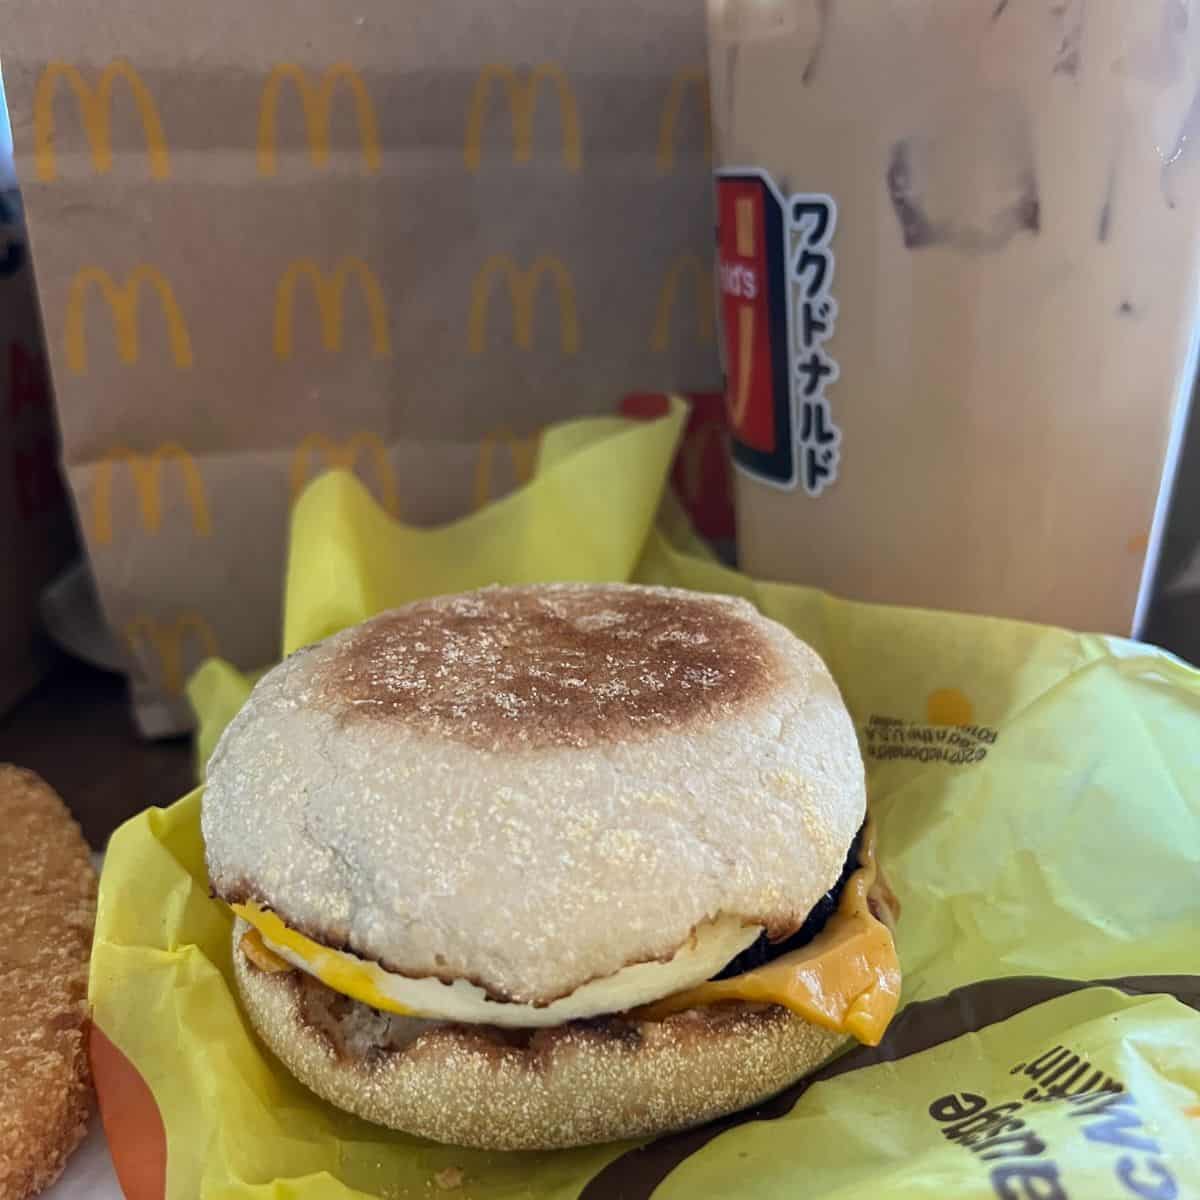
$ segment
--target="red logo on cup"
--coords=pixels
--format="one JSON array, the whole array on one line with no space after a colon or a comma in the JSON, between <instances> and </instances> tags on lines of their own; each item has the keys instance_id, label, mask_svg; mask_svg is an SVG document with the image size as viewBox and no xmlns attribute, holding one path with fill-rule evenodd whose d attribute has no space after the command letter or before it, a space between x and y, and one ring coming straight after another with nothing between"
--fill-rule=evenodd
<instances>
[{"instance_id":1,"label":"red logo on cup","mask_svg":"<svg viewBox=\"0 0 1200 1200\"><path fill-rule=\"evenodd\" d=\"M760 182L751 180L721 180L718 185L719 211L718 279L724 333L727 373L726 394L730 424L741 443L766 452L774 449L777 433L774 427L774 383L771 372L770 337L767 280L767 247L765 203L769 198Z\"/></svg>"},{"instance_id":2,"label":"red logo on cup","mask_svg":"<svg viewBox=\"0 0 1200 1200\"><path fill-rule=\"evenodd\" d=\"M786 250L783 202L768 178L759 173L719 172L716 179L718 226L718 278L727 415L734 442L734 458L746 471L787 487L795 481L793 422L788 360Z\"/></svg>"}]
</instances>

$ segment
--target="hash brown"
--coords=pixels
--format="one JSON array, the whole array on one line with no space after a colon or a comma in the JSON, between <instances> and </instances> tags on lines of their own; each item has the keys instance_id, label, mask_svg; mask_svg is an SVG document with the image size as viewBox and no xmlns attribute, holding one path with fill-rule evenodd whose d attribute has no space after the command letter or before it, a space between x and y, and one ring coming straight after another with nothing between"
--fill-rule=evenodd
<instances>
[{"instance_id":1,"label":"hash brown","mask_svg":"<svg viewBox=\"0 0 1200 1200\"><path fill-rule=\"evenodd\" d=\"M85 1133L91 1102L91 1085L86 1055L87 973L95 916L96 878L81 830L55 792L32 772L0 763L0 995L0 1200L26 1200L52 1183Z\"/></svg>"}]
</instances>

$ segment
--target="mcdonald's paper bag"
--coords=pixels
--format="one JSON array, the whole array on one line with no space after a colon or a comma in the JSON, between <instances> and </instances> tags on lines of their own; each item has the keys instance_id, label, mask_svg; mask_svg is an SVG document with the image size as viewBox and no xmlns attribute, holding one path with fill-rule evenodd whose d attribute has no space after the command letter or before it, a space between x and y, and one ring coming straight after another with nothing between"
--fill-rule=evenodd
<instances>
[{"instance_id":1,"label":"mcdonald's paper bag","mask_svg":"<svg viewBox=\"0 0 1200 1200\"><path fill-rule=\"evenodd\" d=\"M773 1101L705 1127L660 1139L549 1154L489 1154L423 1142L357 1121L311 1096L255 1041L231 986L230 914L208 894L199 824L200 792L134 819L113 837L104 872L91 982L97 1086L119 1173L131 1197L311 1198L467 1196L480 1200L677 1200L699 1197L1027 1199L1194 1196L1200 1188L1200 928L1200 673L1144 645L997 620L850 604L788 586L758 584L705 556L675 505L652 525L684 414L676 406L655 421L581 421L548 430L530 484L462 522L430 532L396 521L351 474L336 471L311 485L294 511L285 605L285 646L295 647L413 596L499 580L630 578L741 593L819 647L842 687L860 733L883 862L902 903L897 942L905 974L903 1008L879 1047L852 1049ZM191 683L209 744L250 686L229 664L210 662Z\"/></svg>"},{"instance_id":2,"label":"mcdonald's paper bag","mask_svg":"<svg viewBox=\"0 0 1200 1200\"><path fill-rule=\"evenodd\" d=\"M585 6L529 0L494 7L463 0L427 5L361 0L354 4L160 0L149 7L43 0L5 13L3 65L59 407L69 483L107 617L125 647L143 731L163 735L189 725L182 681L202 658L216 654L249 669L280 654L279 589L290 503L311 476L332 465L357 472L387 512L424 527L470 512L529 477L541 425L573 415L615 412L625 393L719 390L711 289L712 220L703 9L691 0L620 0Z\"/></svg>"},{"instance_id":3,"label":"mcdonald's paper bag","mask_svg":"<svg viewBox=\"0 0 1200 1200\"><path fill-rule=\"evenodd\" d=\"M34 286L19 198L15 189L0 187L0 546L4 558L0 571L0 716L39 679L49 660L38 635L38 599L41 589L68 560L74 545L68 507L59 472L55 429ZM0 118L0 160L3 152L3 122ZM0 161L0 185L5 173Z\"/></svg>"}]
</instances>

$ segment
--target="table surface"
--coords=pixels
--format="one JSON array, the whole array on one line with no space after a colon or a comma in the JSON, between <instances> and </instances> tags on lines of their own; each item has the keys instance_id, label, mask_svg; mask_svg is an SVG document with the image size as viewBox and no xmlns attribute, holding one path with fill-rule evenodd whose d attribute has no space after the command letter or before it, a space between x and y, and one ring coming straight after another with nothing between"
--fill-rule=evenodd
<instances>
[{"instance_id":1,"label":"table surface","mask_svg":"<svg viewBox=\"0 0 1200 1200\"><path fill-rule=\"evenodd\" d=\"M148 743L138 736L131 717L125 680L74 661L63 660L39 688L0 721L0 762L11 762L38 772L60 795L77 818L92 849L101 850L115 827L146 806L170 804L194 785L191 743L187 737Z\"/></svg>"}]
</instances>

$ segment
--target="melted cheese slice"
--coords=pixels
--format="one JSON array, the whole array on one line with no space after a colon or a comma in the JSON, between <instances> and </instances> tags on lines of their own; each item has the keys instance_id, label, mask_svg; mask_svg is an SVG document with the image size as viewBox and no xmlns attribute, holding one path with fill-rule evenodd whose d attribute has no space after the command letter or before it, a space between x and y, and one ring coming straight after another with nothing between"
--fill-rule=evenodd
<instances>
[{"instance_id":1,"label":"melted cheese slice","mask_svg":"<svg viewBox=\"0 0 1200 1200\"><path fill-rule=\"evenodd\" d=\"M252 926L258 938L242 939L247 956L254 961L300 968L335 990L382 1011L431 1019L522 1028L550 1027L585 1018L626 1011L705 981L756 940L762 930L729 916L700 925L669 961L635 963L605 978L590 981L564 997L542 1006L495 1001L476 985L461 979L448 983L435 978L411 978L386 971L373 962L317 944L287 926L276 914L253 904L232 906L239 917Z\"/></svg>"},{"instance_id":2,"label":"melted cheese slice","mask_svg":"<svg viewBox=\"0 0 1200 1200\"><path fill-rule=\"evenodd\" d=\"M252 927L241 940L242 951L262 969L273 972L299 968L341 993L381 1011L428 1018L519 1027L546 1027L592 1016L631 1010L641 1020L658 1020L688 1009L735 1001L782 1005L812 1023L877 1045L899 1002L901 975L890 926L897 906L878 867L874 823L868 820L861 843L860 866L848 879L836 911L812 943L758 968L726 980L709 979L757 938L759 930L727 917L700 927L669 963L640 963L581 987L568 996L541 1008L493 1001L482 990L465 980L411 979L384 971L377 964L319 945L288 927L277 915L254 904L233 905L236 914Z\"/></svg>"},{"instance_id":3,"label":"melted cheese slice","mask_svg":"<svg viewBox=\"0 0 1200 1200\"><path fill-rule=\"evenodd\" d=\"M852 1036L864 1044L877 1045L895 1012L900 996L901 975L890 924L898 907L878 868L874 823L869 820L861 841L860 867L848 880L835 913L812 942L763 966L727 980L710 981L672 995L635 1013L645 1019L659 1019L689 1009L731 1001L782 1004L811 1023ZM884 919L872 912L872 900Z\"/></svg>"}]
</instances>

